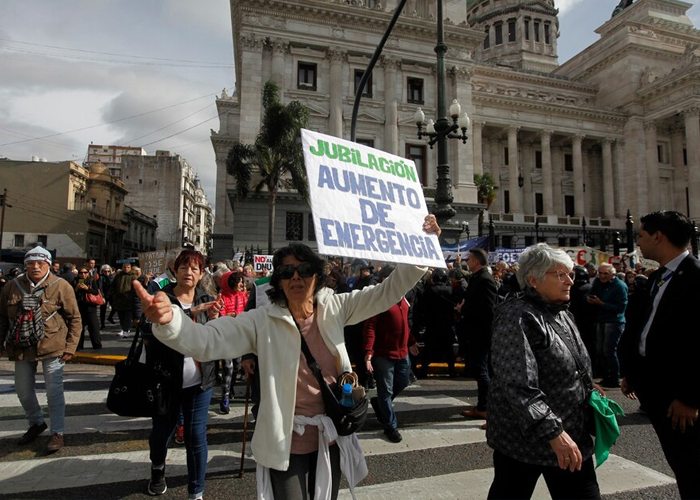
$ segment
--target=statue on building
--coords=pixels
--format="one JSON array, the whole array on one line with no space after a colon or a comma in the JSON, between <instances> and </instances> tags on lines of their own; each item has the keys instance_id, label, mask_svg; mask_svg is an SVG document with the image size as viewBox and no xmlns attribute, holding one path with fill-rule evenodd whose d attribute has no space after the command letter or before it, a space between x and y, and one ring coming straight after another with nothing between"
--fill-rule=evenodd
<instances>
[{"instance_id":1,"label":"statue on building","mask_svg":"<svg viewBox=\"0 0 700 500\"><path fill-rule=\"evenodd\" d=\"M612 14L611 18L613 18L619 14L625 9L629 7L633 4L634 0L620 0L619 4L616 6Z\"/></svg>"}]
</instances>

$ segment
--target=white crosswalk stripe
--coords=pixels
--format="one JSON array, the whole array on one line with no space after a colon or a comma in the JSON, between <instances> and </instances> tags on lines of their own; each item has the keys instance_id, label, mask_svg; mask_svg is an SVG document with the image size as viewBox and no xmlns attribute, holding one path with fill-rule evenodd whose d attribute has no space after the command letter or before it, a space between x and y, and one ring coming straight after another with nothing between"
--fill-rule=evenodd
<instances>
[{"instance_id":1,"label":"white crosswalk stripe","mask_svg":"<svg viewBox=\"0 0 700 500\"><path fill-rule=\"evenodd\" d=\"M0 477L2 481L2 493L8 494L87 486L145 479L149 466L149 453L145 450L112 453L107 445L101 454L0 462ZM394 404L399 415L417 411L455 408L454 416L445 421L401 428L403 442L396 444L388 442L379 430L367 430L359 434L362 447L369 461L374 457L481 443L485 442L485 433L479 427L482 421L466 421L457 414L466 404L461 400L443 395L425 396L420 387L415 385L408 388ZM493 476L491 467L415 479L390 481L356 488L357 499L394 499L419 498L452 499L485 498ZM150 429L150 419L122 418L109 413L104 405L109 377L98 378L91 376L67 378L67 388L73 383L96 382L103 388L96 390L66 390L67 405L94 405L90 414L66 417L66 435ZM597 472L602 494L636 490L675 483L673 478L616 455L612 455ZM25 431L27 425L15 394L8 389L12 387L12 378L4 376L0 378L0 410L5 415L0 431L0 438L15 439ZM209 446L209 473L239 470L241 443ZM168 476L186 476L185 448L172 448L168 454ZM240 405L233 405L229 416L210 412L211 425L242 421L243 411ZM540 480L535 498L549 498L544 482ZM339 498L350 499L349 491L343 489ZM253 457L247 457L247 470L254 464ZM45 396L41 390L39 400L45 405Z\"/></svg>"}]
</instances>

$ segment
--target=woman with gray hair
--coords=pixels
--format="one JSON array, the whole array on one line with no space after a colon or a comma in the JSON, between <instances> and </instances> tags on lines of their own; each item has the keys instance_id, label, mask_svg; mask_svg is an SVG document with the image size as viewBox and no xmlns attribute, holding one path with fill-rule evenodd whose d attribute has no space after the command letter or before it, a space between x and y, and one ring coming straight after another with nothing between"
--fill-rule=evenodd
<instances>
[{"instance_id":1,"label":"woman with gray hair","mask_svg":"<svg viewBox=\"0 0 700 500\"><path fill-rule=\"evenodd\" d=\"M526 248L520 257L517 278L524 293L496 307L491 350L492 374L487 411L488 419L487 442L494 451L494 479L489 492L489 499L530 498L540 475L544 477L552 498L598 499L600 495L593 462L593 441L587 430L590 423L587 402L591 388L579 374L579 366L591 376L591 363L572 316L567 310L573 278L573 262L565 252L542 243Z\"/></svg>"}]
</instances>

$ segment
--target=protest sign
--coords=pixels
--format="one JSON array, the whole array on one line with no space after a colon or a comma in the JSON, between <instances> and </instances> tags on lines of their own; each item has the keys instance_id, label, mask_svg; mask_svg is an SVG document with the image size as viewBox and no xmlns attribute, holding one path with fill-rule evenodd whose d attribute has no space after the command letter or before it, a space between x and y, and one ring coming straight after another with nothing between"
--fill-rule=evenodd
<instances>
[{"instance_id":1,"label":"protest sign","mask_svg":"<svg viewBox=\"0 0 700 500\"><path fill-rule=\"evenodd\" d=\"M155 251L139 253L139 262L143 276L151 273L156 276L164 272L166 263L165 258L165 250L159 250Z\"/></svg>"},{"instance_id":2,"label":"protest sign","mask_svg":"<svg viewBox=\"0 0 700 500\"><path fill-rule=\"evenodd\" d=\"M443 245L442 248L443 255L446 262L451 262L456 261L458 254L463 262L466 262L469 255L469 250L474 249L481 249L488 250L488 237L485 236L471 239L459 242L459 245L456 244L452 245Z\"/></svg>"},{"instance_id":3,"label":"protest sign","mask_svg":"<svg viewBox=\"0 0 700 500\"><path fill-rule=\"evenodd\" d=\"M273 268L272 261L273 255L254 255L254 273L262 273L265 269L272 275Z\"/></svg>"},{"instance_id":4,"label":"protest sign","mask_svg":"<svg viewBox=\"0 0 700 500\"><path fill-rule=\"evenodd\" d=\"M422 231L421 226L428 212L414 162L391 154L334 137L302 129L302 139L317 243L321 254L361 258L371 260L408 263L446 268L437 236Z\"/></svg>"}]
</instances>

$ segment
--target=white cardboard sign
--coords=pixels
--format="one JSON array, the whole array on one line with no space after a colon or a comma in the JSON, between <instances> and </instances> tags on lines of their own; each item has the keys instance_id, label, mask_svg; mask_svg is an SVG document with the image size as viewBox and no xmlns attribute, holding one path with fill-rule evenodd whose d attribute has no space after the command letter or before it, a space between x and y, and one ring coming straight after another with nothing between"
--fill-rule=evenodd
<instances>
[{"instance_id":1,"label":"white cardboard sign","mask_svg":"<svg viewBox=\"0 0 700 500\"><path fill-rule=\"evenodd\" d=\"M421 185L412 161L375 149L334 137L302 129L302 139L317 243L321 254L360 258L371 260L407 263L442 268L446 266L437 236L422 231L423 221L428 212Z\"/></svg>"},{"instance_id":2,"label":"white cardboard sign","mask_svg":"<svg viewBox=\"0 0 700 500\"><path fill-rule=\"evenodd\" d=\"M273 271L273 267L272 263L273 255L254 255L254 273L262 273L266 269L271 275Z\"/></svg>"}]
</instances>

